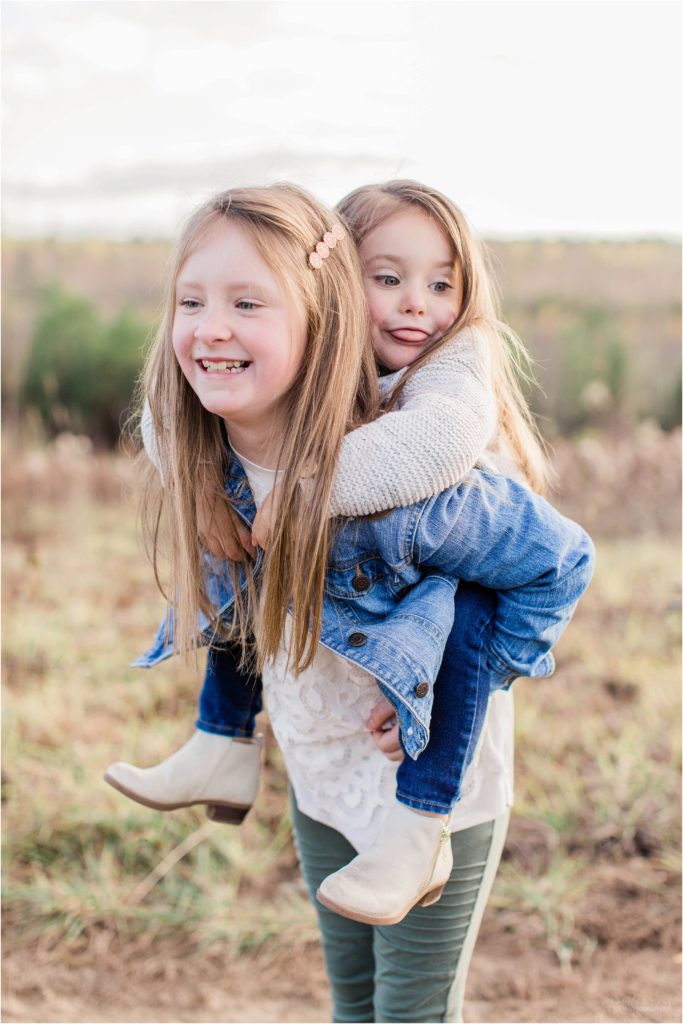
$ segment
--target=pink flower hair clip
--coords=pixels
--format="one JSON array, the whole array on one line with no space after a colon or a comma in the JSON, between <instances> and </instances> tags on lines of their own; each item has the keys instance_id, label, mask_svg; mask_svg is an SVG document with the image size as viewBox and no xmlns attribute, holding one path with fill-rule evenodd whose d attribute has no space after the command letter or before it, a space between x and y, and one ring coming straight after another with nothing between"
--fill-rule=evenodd
<instances>
[{"instance_id":1,"label":"pink flower hair clip","mask_svg":"<svg viewBox=\"0 0 683 1024\"><path fill-rule=\"evenodd\" d=\"M317 243L314 251L309 254L308 261L311 267L318 270L322 265L324 260L329 256L331 250L335 248L338 242L342 240L345 235L344 231L339 223L335 223L330 230L324 234L322 240Z\"/></svg>"}]
</instances>

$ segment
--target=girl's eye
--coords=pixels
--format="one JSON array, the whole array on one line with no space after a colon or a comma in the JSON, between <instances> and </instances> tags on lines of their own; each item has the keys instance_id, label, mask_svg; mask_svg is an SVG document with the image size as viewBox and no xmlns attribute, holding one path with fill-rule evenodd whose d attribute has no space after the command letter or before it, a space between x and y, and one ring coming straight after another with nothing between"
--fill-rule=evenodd
<instances>
[{"instance_id":1,"label":"girl's eye","mask_svg":"<svg viewBox=\"0 0 683 1024\"><path fill-rule=\"evenodd\" d=\"M375 276L375 280L384 285L390 287L397 287L400 283L399 279L395 275L387 274L381 274Z\"/></svg>"},{"instance_id":2,"label":"girl's eye","mask_svg":"<svg viewBox=\"0 0 683 1024\"><path fill-rule=\"evenodd\" d=\"M434 291L438 293L442 293L448 290L452 290L452 286L449 282L445 281L437 281L432 286Z\"/></svg>"},{"instance_id":3,"label":"girl's eye","mask_svg":"<svg viewBox=\"0 0 683 1024\"><path fill-rule=\"evenodd\" d=\"M200 306L200 302L196 299L186 299L180 300L179 305L180 307L190 311L196 310Z\"/></svg>"},{"instance_id":4,"label":"girl's eye","mask_svg":"<svg viewBox=\"0 0 683 1024\"><path fill-rule=\"evenodd\" d=\"M236 307L241 310L249 311L258 308L257 303L249 300L240 300L236 303Z\"/></svg>"}]
</instances>

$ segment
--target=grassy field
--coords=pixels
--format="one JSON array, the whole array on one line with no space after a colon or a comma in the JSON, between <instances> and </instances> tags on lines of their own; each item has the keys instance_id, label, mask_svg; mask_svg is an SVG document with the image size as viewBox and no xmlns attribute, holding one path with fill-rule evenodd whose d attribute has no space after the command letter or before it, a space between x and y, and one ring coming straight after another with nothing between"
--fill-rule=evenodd
<instances>
[{"instance_id":1,"label":"grassy field","mask_svg":"<svg viewBox=\"0 0 683 1024\"><path fill-rule=\"evenodd\" d=\"M136 536L130 465L120 458L93 455L75 439L63 438L48 449L6 453L4 465L4 818L5 1020L323 1020L329 1012L314 916L299 878L286 807L286 782L278 749L269 736L266 781L255 810L240 830L211 823L197 810L164 815L127 801L100 781L103 769L116 758L152 765L190 735L201 669L174 662L147 674L126 667L148 642L164 608ZM679 690L680 594L677 499L680 482L680 436L646 432L626 442L596 439L559 447L557 457L565 487L557 502L591 528L599 546L597 576L558 652L555 680L517 682L517 765L515 814L473 967L468 1006L470 1020L679 1020Z\"/></svg>"}]
</instances>

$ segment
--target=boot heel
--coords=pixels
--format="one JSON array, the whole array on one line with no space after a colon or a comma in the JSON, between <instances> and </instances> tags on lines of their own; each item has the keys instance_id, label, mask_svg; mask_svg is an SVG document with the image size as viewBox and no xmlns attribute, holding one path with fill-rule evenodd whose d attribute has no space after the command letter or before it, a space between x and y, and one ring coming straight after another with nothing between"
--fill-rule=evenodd
<instances>
[{"instance_id":1,"label":"boot heel","mask_svg":"<svg viewBox=\"0 0 683 1024\"><path fill-rule=\"evenodd\" d=\"M427 907L437 903L440 899L445 888L445 884L430 891L418 901L418 906Z\"/></svg>"},{"instance_id":2,"label":"boot heel","mask_svg":"<svg viewBox=\"0 0 683 1024\"><path fill-rule=\"evenodd\" d=\"M237 825L241 824L251 807L242 807L211 804L207 806L206 814L208 818L216 822Z\"/></svg>"}]
</instances>

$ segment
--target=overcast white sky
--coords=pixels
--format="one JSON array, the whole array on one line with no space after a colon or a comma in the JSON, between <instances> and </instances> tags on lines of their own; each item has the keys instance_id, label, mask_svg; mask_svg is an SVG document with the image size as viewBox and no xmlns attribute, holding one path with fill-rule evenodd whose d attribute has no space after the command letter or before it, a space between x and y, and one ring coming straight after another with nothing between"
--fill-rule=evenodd
<instances>
[{"instance_id":1,"label":"overcast white sky","mask_svg":"<svg viewBox=\"0 0 683 1024\"><path fill-rule=\"evenodd\" d=\"M127 2L4 0L3 8L3 216L5 233L16 235L169 236L195 202L217 188L289 178L307 186L331 203L359 184L398 176L419 178L442 189L459 203L479 231L487 235L679 235L681 164L681 5L675 0L599 0L346 2Z\"/></svg>"}]
</instances>

